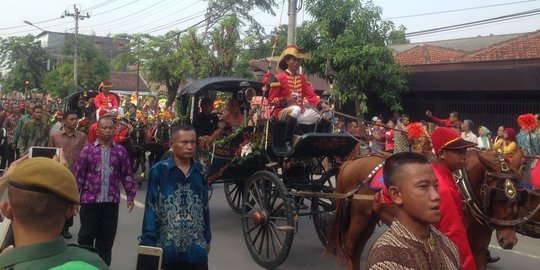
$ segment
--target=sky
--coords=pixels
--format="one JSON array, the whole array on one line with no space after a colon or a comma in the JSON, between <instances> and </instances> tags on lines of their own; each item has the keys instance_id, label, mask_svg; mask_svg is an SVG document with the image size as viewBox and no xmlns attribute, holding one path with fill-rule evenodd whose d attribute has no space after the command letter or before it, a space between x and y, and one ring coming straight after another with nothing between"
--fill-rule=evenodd
<instances>
[{"instance_id":1,"label":"sky","mask_svg":"<svg viewBox=\"0 0 540 270\"><path fill-rule=\"evenodd\" d=\"M47 31L66 32L73 32L75 24L72 17L59 18L66 11L74 13L74 3L84 14L89 13L90 17L79 22L80 34L112 35L122 33L138 33L163 34L171 30L182 30L204 19L207 1L196 0L48 0L3 0L0 9L0 38L30 34L38 35L41 31L37 27ZM372 0L383 9L383 18L391 20L397 25L406 26L407 33L491 18L540 8L540 0L456 0L452 1L432 0ZM498 34L531 32L540 29L540 12L539 15L502 22L434 34L411 37L411 42L421 42ZM282 0L278 0L280 5L275 8L276 17L256 10L251 13L268 32L280 23L287 24L287 0L281 21ZM298 24L310 17L301 10L298 16ZM36 27L25 24L23 21L32 22ZM445 12L458 9L471 9L451 12ZM426 13L439 13L430 15L418 16ZM491 7L475 8L493 5L500 5ZM411 16L406 18L395 17Z\"/></svg>"}]
</instances>

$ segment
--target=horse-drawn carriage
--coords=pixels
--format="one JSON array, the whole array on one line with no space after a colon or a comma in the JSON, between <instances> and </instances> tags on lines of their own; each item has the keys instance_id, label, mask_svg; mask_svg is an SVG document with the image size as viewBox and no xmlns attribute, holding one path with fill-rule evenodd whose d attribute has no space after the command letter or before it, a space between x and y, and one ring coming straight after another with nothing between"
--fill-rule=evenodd
<instances>
[{"instance_id":1,"label":"horse-drawn carriage","mask_svg":"<svg viewBox=\"0 0 540 270\"><path fill-rule=\"evenodd\" d=\"M329 213L335 209L333 201L304 194L333 192L338 168L334 157L348 155L357 143L355 138L345 134L321 133L308 132L298 135L296 144L289 151L283 139L284 123L261 117L265 102L255 103L256 97L260 100L264 100L263 84L259 82L233 78L218 77L198 80L185 87L178 96L177 101L191 108L186 114L188 122L194 125L200 100L206 97L213 99L219 98L236 99L241 101L246 122L225 137L215 139L206 149L199 149L200 159L206 162L209 180L213 184L224 183L225 197L234 211L241 213L242 226L247 247L255 261L260 265L267 268L274 268L280 265L288 256L300 216L312 216L316 231L325 244ZM315 130L316 126L301 126L299 130ZM304 205L303 200L311 200L309 209ZM248 124L255 114L257 120Z\"/></svg>"}]
</instances>

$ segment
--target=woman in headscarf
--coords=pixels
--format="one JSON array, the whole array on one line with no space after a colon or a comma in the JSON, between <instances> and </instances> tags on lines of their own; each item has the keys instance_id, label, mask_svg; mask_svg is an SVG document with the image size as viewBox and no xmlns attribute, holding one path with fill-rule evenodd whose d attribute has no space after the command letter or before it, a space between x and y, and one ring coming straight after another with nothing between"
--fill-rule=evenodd
<instances>
[{"instance_id":1,"label":"woman in headscarf","mask_svg":"<svg viewBox=\"0 0 540 270\"><path fill-rule=\"evenodd\" d=\"M502 150L503 154L505 155L509 155L514 153L517 146L516 143L516 133L514 129L512 128L505 128L503 138L498 140L498 141L493 144L493 150L497 151Z\"/></svg>"},{"instance_id":2,"label":"woman in headscarf","mask_svg":"<svg viewBox=\"0 0 540 270\"><path fill-rule=\"evenodd\" d=\"M489 139L490 131L487 127L483 126L481 126L478 128L477 147L483 150L490 150L491 148L491 144Z\"/></svg>"}]
</instances>

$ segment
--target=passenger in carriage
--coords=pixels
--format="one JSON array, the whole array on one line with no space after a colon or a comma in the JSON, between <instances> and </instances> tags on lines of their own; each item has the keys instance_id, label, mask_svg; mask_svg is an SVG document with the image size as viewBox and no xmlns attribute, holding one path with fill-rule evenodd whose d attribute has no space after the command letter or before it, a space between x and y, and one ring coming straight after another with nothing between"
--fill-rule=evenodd
<instances>
[{"instance_id":1,"label":"passenger in carriage","mask_svg":"<svg viewBox=\"0 0 540 270\"><path fill-rule=\"evenodd\" d=\"M226 125L226 128L233 129L240 127L244 122L246 117L242 114L240 106L240 102L236 99L232 98L228 102L226 110L220 120L224 121Z\"/></svg>"},{"instance_id":2,"label":"passenger in carriage","mask_svg":"<svg viewBox=\"0 0 540 270\"><path fill-rule=\"evenodd\" d=\"M219 120L218 116L213 111L213 104L212 100L208 98L201 99L201 112L195 117L194 127L198 136L203 136L210 135L218 128L217 123Z\"/></svg>"},{"instance_id":3,"label":"passenger in carriage","mask_svg":"<svg viewBox=\"0 0 540 270\"><path fill-rule=\"evenodd\" d=\"M278 60L278 65L282 72L276 75L274 80L270 85L269 100L271 105L275 106L273 116L281 121L285 122L284 138L285 145L289 150L292 146L292 138L296 124L300 124L313 125L322 118L316 109L320 109L326 112L331 110L330 106L316 95L312 86L305 76L299 73L301 59L308 57L308 54L301 52L297 45L292 45L285 48Z\"/></svg>"}]
</instances>

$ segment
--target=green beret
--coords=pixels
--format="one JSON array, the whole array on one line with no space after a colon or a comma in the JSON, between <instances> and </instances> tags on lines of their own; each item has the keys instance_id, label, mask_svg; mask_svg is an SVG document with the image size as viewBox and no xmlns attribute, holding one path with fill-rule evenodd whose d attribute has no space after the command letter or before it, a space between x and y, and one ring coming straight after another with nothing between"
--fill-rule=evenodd
<instances>
[{"instance_id":1,"label":"green beret","mask_svg":"<svg viewBox=\"0 0 540 270\"><path fill-rule=\"evenodd\" d=\"M75 178L71 171L60 163L49 158L39 157L35 157L21 162L15 169L9 177L10 185L22 189L39 192L49 192L57 195L62 198L74 203L79 203L79 195Z\"/></svg>"}]
</instances>

